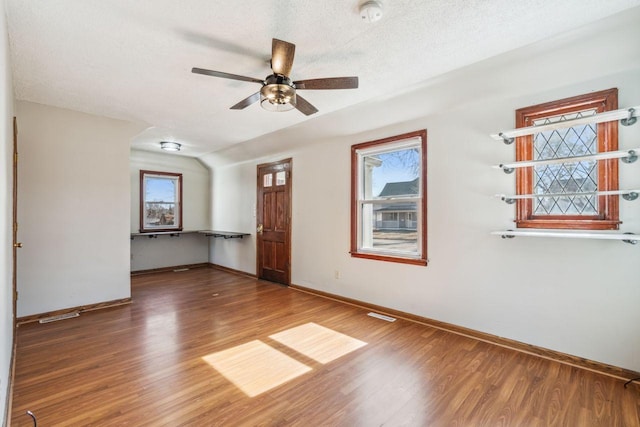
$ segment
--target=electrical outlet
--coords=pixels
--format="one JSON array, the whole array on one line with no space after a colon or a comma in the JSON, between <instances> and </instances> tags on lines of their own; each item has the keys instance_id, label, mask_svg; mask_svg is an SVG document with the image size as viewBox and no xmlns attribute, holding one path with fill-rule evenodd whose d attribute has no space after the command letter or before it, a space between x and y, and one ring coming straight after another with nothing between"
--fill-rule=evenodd
<instances>
[{"instance_id":1,"label":"electrical outlet","mask_svg":"<svg viewBox=\"0 0 640 427\"><path fill-rule=\"evenodd\" d=\"M337 279L335 280L340 279L340 272L339 270L335 270L334 273L334 278Z\"/></svg>"}]
</instances>

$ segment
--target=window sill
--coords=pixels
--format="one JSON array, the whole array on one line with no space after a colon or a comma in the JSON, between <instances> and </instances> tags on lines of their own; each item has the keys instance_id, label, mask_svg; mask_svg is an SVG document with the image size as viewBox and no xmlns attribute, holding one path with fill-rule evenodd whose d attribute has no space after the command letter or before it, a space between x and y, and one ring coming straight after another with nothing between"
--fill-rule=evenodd
<instances>
[{"instance_id":1,"label":"window sill","mask_svg":"<svg viewBox=\"0 0 640 427\"><path fill-rule=\"evenodd\" d=\"M516 221L517 228L557 229L574 230L618 230L621 223L621 221L609 220L589 219L577 220L573 219L569 220L555 219L532 219L528 220Z\"/></svg>"},{"instance_id":2,"label":"window sill","mask_svg":"<svg viewBox=\"0 0 640 427\"><path fill-rule=\"evenodd\" d=\"M359 258L375 260L380 261L392 262L408 264L424 266L427 266L428 264L427 260L422 258L406 258L372 253L354 252L350 252L351 256L355 258Z\"/></svg>"}]
</instances>

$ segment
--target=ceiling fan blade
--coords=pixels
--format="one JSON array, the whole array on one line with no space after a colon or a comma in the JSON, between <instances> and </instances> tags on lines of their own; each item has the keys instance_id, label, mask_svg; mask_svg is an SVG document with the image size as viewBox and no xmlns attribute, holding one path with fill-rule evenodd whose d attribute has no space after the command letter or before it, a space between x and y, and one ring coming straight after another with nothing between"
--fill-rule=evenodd
<instances>
[{"instance_id":1,"label":"ceiling fan blade","mask_svg":"<svg viewBox=\"0 0 640 427\"><path fill-rule=\"evenodd\" d=\"M291 43L274 38L272 42L272 50L271 67L274 73L289 77L293 63L295 52L295 45Z\"/></svg>"},{"instance_id":2,"label":"ceiling fan blade","mask_svg":"<svg viewBox=\"0 0 640 427\"><path fill-rule=\"evenodd\" d=\"M228 73L210 70L194 67L192 69L192 73L202 74L205 75L223 78L244 81L257 83L264 84L264 81L259 79L237 75Z\"/></svg>"},{"instance_id":3,"label":"ceiling fan blade","mask_svg":"<svg viewBox=\"0 0 640 427\"><path fill-rule=\"evenodd\" d=\"M317 108L316 108L311 104L303 98L300 95L296 94L296 104L295 106L299 111L308 116L318 112Z\"/></svg>"},{"instance_id":4,"label":"ceiling fan blade","mask_svg":"<svg viewBox=\"0 0 640 427\"><path fill-rule=\"evenodd\" d=\"M260 99L260 92L256 92L248 97L229 108L235 110L239 110L243 109L256 102Z\"/></svg>"},{"instance_id":5,"label":"ceiling fan blade","mask_svg":"<svg viewBox=\"0 0 640 427\"><path fill-rule=\"evenodd\" d=\"M338 77L334 78L325 78L301 80L293 82L297 90L298 89L314 89L318 90L327 89L354 89L358 88L358 77Z\"/></svg>"}]
</instances>

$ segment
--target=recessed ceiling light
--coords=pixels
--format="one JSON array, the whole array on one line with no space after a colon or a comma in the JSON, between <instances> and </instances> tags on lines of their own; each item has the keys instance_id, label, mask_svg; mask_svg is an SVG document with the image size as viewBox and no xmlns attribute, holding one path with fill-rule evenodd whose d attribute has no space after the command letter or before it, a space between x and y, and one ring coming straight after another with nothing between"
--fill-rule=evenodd
<instances>
[{"instance_id":1,"label":"recessed ceiling light","mask_svg":"<svg viewBox=\"0 0 640 427\"><path fill-rule=\"evenodd\" d=\"M161 149L165 150L166 151L170 151L175 152L180 151L181 147L181 144L175 142L171 142L164 141L160 142Z\"/></svg>"}]
</instances>

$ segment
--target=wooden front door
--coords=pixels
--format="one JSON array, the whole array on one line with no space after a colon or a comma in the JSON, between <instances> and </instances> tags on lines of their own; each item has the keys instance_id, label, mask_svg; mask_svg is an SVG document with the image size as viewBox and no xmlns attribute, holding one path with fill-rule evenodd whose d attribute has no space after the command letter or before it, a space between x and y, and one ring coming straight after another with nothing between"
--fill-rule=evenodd
<instances>
[{"instance_id":1,"label":"wooden front door","mask_svg":"<svg viewBox=\"0 0 640 427\"><path fill-rule=\"evenodd\" d=\"M287 285L290 285L290 262L291 244L290 240L291 228L291 158L277 162L258 165L257 170L257 208L256 212L257 224L257 273L259 278Z\"/></svg>"}]
</instances>

